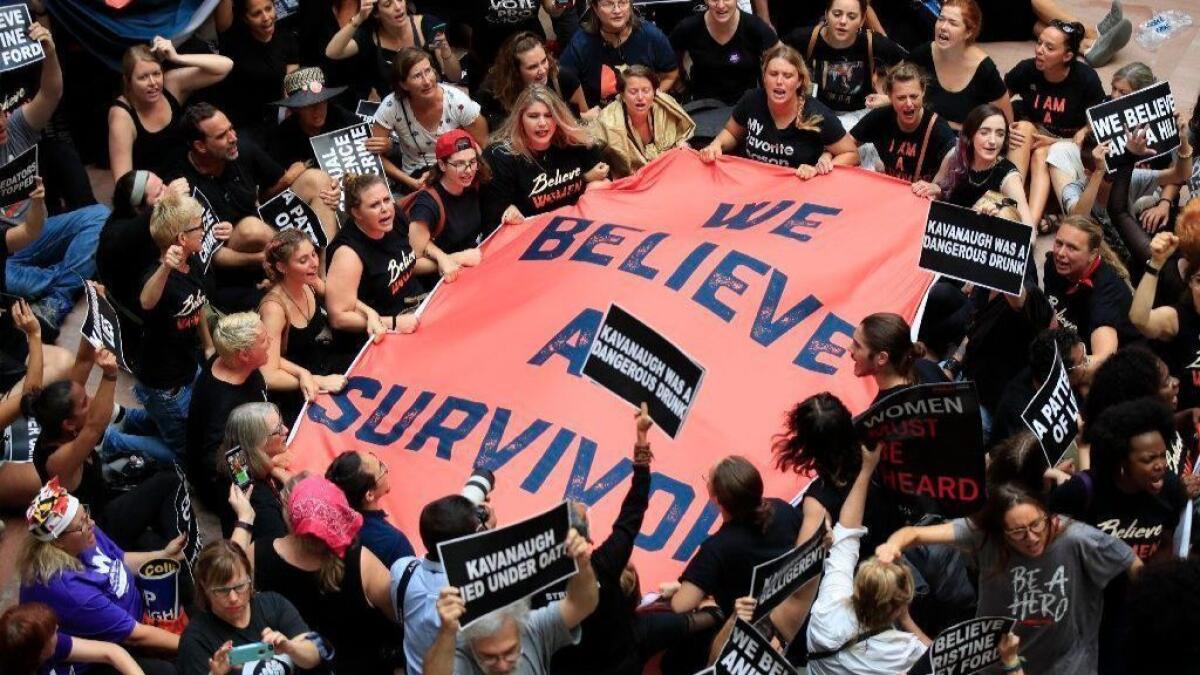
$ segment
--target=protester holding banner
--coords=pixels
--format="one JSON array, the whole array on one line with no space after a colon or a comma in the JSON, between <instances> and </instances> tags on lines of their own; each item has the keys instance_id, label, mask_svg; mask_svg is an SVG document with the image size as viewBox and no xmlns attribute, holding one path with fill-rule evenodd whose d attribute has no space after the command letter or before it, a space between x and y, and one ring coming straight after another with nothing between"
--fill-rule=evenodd
<instances>
[{"instance_id":1,"label":"protester holding banner","mask_svg":"<svg viewBox=\"0 0 1200 675\"><path fill-rule=\"evenodd\" d=\"M91 508L96 520L120 546L133 547L145 537L165 542L175 537L178 532L174 499L181 483L175 470L154 471L147 479L128 491L118 492L104 477L102 444L107 437L123 434L116 425L109 426L114 413L113 396L118 369L115 357L106 350L95 351L86 340L82 340L78 362L72 372L72 380L53 381L38 392L26 395L22 401L22 411L26 417L35 419L42 428L35 445L32 461L42 484L54 476ZM93 395L89 396L83 384L91 373L93 357L102 371L99 386ZM129 441L122 439L117 446L129 445Z\"/></svg>"},{"instance_id":2,"label":"protester holding banner","mask_svg":"<svg viewBox=\"0 0 1200 675\"><path fill-rule=\"evenodd\" d=\"M391 91L390 74L397 55L401 50L412 47L428 51L436 60L436 71L450 83L459 83L463 81L464 72L459 59L446 38L446 22L428 13L415 13L406 0L360 0L359 9L332 37L324 49L324 56L335 61L350 60L364 91L374 90L381 99Z\"/></svg>"},{"instance_id":3,"label":"protester holding banner","mask_svg":"<svg viewBox=\"0 0 1200 675\"><path fill-rule=\"evenodd\" d=\"M227 111L233 123L258 144L264 144L270 131L277 123L274 108L268 104L282 91L283 76L299 68L299 47L296 34L289 30L276 30L276 10L272 0L219 0L213 14L218 35L219 51L235 63L218 90L222 109Z\"/></svg>"},{"instance_id":4,"label":"protester holding banner","mask_svg":"<svg viewBox=\"0 0 1200 675\"><path fill-rule=\"evenodd\" d=\"M244 403L266 401L268 388L260 370L267 362L270 337L257 314L249 311L221 316L211 334L216 356L209 359L193 385L187 418L187 448L184 465L194 496L211 511L218 511L227 497L213 470L217 459L215 453L224 435L228 417L233 409Z\"/></svg>"},{"instance_id":5,"label":"protester holding banner","mask_svg":"<svg viewBox=\"0 0 1200 675\"><path fill-rule=\"evenodd\" d=\"M589 13L584 15L580 28L571 38L561 56L560 64L580 77L588 108L605 105L616 95L616 72L630 65L644 65L659 75L659 87L663 92L672 89L678 77L678 62L667 36L655 25L637 15L630 0L587 0Z\"/></svg>"},{"instance_id":6,"label":"protester holding banner","mask_svg":"<svg viewBox=\"0 0 1200 675\"><path fill-rule=\"evenodd\" d=\"M424 175L435 162L435 144L440 135L457 128L466 129L481 145L487 141L487 122L480 114L480 106L459 89L439 82L428 52L410 47L398 51L391 72L392 91L385 96L375 114L373 135L378 138L394 135L398 140L399 167L385 155L383 159L387 176L398 183L406 191L417 190L425 184Z\"/></svg>"},{"instance_id":7,"label":"protester holding banner","mask_svg":"<svg viewBox=\"0 0 1200 675\"><path fill-rule=\"evenodd\" d=\"M481 186L490 180L490 169L483 163L481 150L473 137L459 128L438 137L435 153L438 162L431 168L426 186L402 203L409 218L408 238L415 255L431 259L438 265L439 274L449 282L454 281L461 267L474 267L480 262L481 254L478 248L489 229L483 226L480 196Z\"/></svg>"},{"instance_id":8,"label":"protester holding banner","mask_svg":"<svg viewBox=\"0 0 1200 675\"><path fill-rule=\"evenodd\" d=\"M436 264L429 259L416 257L409 244L407 234L395 225L397 220L405 222L382 175L368 174L344 180L346 206L354 222L342 228L326 250L328 264L325 304L334 333L334 347L341 362L348 364L366 341L368 335L378 335L385 330L411 332L417 328L418 318L410 312L415 308L412 299L421 293L415 275L435 272Z\"/></svg>"},{"instance_id":9,"label":"protester holding banner","mask_svg":"<svg viewBox=\"0 0 1200 675\"><path fill-rule=\"evenodd\" d=\"M873 450L861 449L861 465L843 504L833 532L833 546L828 555L807 630L808 672L817 675L907 672L925 652L931 641L912 620L907 610L916 592L912 575L902 561L870 558L858 566L860 541L868 531L862 524L871 479L883 453L881 444Z\"/></svg>"},{"instance_id":10,"label":"protester holding banner","mask_svg":"<svg viewBox=\"0 0 1200 675\"><path fill-rule=\"evenodd\" d=\"M277 232L264 251L264 269L271 286L257 308L265 330L270 337L267 363L261 371L273 398L280 406L286 420L290 424L296 419L304 400L312 395L310 387L315 386L319 392L339 392L345 385L345 377L337 372L326 310L316 290L325 290L325 282L319 277L320 254L304 232L294 229Z\"/></svg>"},{"instance_id":11,"label":"protester holding banner","mask_svg":"<svg viewBox=\"0 0 1200 675\"><path fill-rule=\"evenodd\" d=\"M956 130L961 128L968 114L977 106L990 103L1004 111L1008 119L1012 120L1012 106L1004 83L994 61L976 42L982 29L983 17L976 0L948 0L943 3L934 28L933 41L917 47L910 52L907 61L920 67L928 76L926 99L930 108Z\"/></svg>"},{"instance_id":12,"label":"protester holding banner","mask_svg":"<svg viewBox=\"0 0 1200 675\"><path fill-rule=\"evenodd\" d=\"M978 616L1008 616L1017 620L1016 632L1020 638L1029 671L1077 675L1096 673L1099 659L1098 636L1104 588L1123 571L1135 577L1143 564L1125 543L1090 526L1049 512L1041 497L1010 483L991 489L985 509L974 516L939 525L902 528L877 549L877 557L884 562L896 561L903 550L915 545L954 544L972 556L980 571Z\"/></svg>"},{"instance_id":13,"label":"protester holding banner","mask_svg":"<svg viewBox=\"0 0 1200 675\"><path fill-rule=\"evenodd\" d=\"M906 50L884 35L865 27L868 2L864 0L827 0L823 21L815 25L802 27L782 36L783 42L802 53L817 86L815 98L836 112L844 126L853 126L870 108L887 107L887 97L876 92L875 77L908 56Z\"/></svg>"},{"instance_id":14,"label":"protester holding banner","mask_svg":"<svg viewBox=\"0 0 1200 675\"><path fill-rule=\"evenodd\" d=\"M947 154L955 147L956 135L937 112L926 111L924 100L926 90L925 75L918 67L908 63L901 63L889 69L884 80L884 88L891 106L872 109L853 126L850 135L857 145L872 144L883 166L868 167L909 182L932 181Z\"/></svg>"},{"instance_id":15,"label":"protester holding banner","mask_svg":"<svg viewBox=\"0 0 1200 675\"><path fill-rule=\"evenodd\" d=\"M144 671L122 646L115 643L76 637L58 631L60 621L54 610L44 603L35 602L12 606L0 616L0 652L5 653L6 671L12 675L35 675L39 673L84 672L85 665L71 671L72 664L100 664L108 666L120 675L143 675Z\"/></svg>"},{"instance_id":16,"label":"protester holding banner","mask_svg":"<svg viewBox=\"0 0 1200 675\"><path fill-rule=\"evenodd\" d=\"M604 108L590 128L600 142L606 146L605 155L612 167L612 175L617 178L630 175L672 148L685 146L694 133L696 125L680 105L668 94L658 90L658 75L644 66L633 65L618 76L619 97Z\"/></svg>"},{"instance_id":17,"label":"protester holding banner","mask_svg":"<svg viewBox=\"0 0 1200 675\"><path fill-rule=\"evenodd\" d=\"M692 100L715 98L726 105L734 105L746 90L755 89L761 68L761 54L779 43L779 38L773 28L760 17L742 9L735 0L704 0L705 11L684 18L670 34L670 41L679 58L679 63L685 63L684 54L690 59L690 67L686 73L687 96Z\"/></svg>"},{"instance_id":18,"label":"protester holding banner","mask_svg":"<svg viewBox=\"0 0 1200 675\"><path fill-rule=\"evenodd\" d=\"M179 668L186 675L224 675L234 671L229 662L230 649L260 642L271 646L268 657L261 660L251 660L237 671L293 673L313 670L322 665L322 654L318 646L320 636L311 632L304 619L289 601L276 593L254 591L254 571L246 554L240 545L226 540L218 540L205 547L200 554L194 569L196 603L202 611L193 615L179 643Z\"/></svg>"},{"instance_id":19,"label":"protester holding banner","mask_svg":"<svg viewBox=\"0 0 1200 675\"><path fill-rule=\"evenodd\" d=\"M530 85L542 85L551 89L572 108L574 112L582 116L594 116L597 109L589 110L578 78L572 71L560 68L557 59L547 51L543 38L530 31L523 31L514 34L504 41L478 91L477 98L490 128L498 128L509 115L520 92Z\"/></svg>"},{"instance_id":20,"label":"protester holding banner","mask_svg":"<svg viewBox=\"0 0 1200 675\"><path fill-rule=\"evenodd\" d=\"M517 672L533 675L549 675L551 659L558 650L580 640L582 621L594 611L598 602L597 580L590 563L591 545L572 527L563 546L565 554L574 560L578 570L569 580L564 598L531 612L527 599L520 600L482 617L461 632L459 620L467 609L458 588L443 587L436 602L441 623L435 641L425 656L423 672L428 675L449 675L462 673Z\"/></svg>"},{"instance_id":21,"label":"protester holding banner","mask_svg":"<svg viewBox=\"0 0 1200 675\"><path fill-rule=\"evenodd\" d=\"M29 535L24 544L16 567L22 581L19 596L22 603L40 602L49 606L60 619L59 630L74 637L120 644L134 651L134 657L143 670L154 675L175 672L173 665L160 657L175 654L179 645L179 636L142 622L143 600L134 572L143 562L158 558L180 558L183 547L183 537L173 540L162 550L142 553L128 552L112 540L93 520L88 506L61 486L57 479L51 479L41 490L25 512Z\"/></svg>"},{"instance_id":22,"label":"protester holding banner","mask_svg":"<svg viewBox=\"0 0 1200 675\"><path fill-rule=\"evenodd\" d=\"M288 599L334 651L332 667L341 672L385 675L391 673L398 663L393 662L392 625L386 618L393 615L388 569L357 538L364 518L351 508L341 490L322 476L311 476L298 481L289 492L287 510L290 533L276 539L256 540L248 553L254 564L255 588L260 591L274 591Z\"/></svg>"},{"instance_id":23,"label":"protester holding banner","mask_svg":"<svg viewBox=\"0 0 1200 675\"><path fill-rule=\"evenodd\" d=\"M1087 343L1093 369L1122 345L1132 343L1140 337L1128 318L1132 299L1127 270L1104 240L1101 227L1089 218L1068 215L1062 222L1056 234L1052 251L1047 254L1043 270L1043 285L1060 324L1074 327Z\"/></svg>"},{"instance_id":24,"label":"protester holding banner","mask_svg":"<svg viewBox=\"0 0 1200 675\"><path fill-rule=\"evenodd\" d=\"M127 49L122 59L123 92L114 101L108 112L108 148L111 174L115 181L136 168L151 171L159 175L175 175L183 161L184 144L180 128L183 106L192 93L220 82L235 65L230 58L213 54L179 54L171 41L157 35L149 45L136 45ZM164 72L163 64L176 66Z\"/></svg>"},{"instance_id":25,"label":"protester holding banner","mask_svg":"<svg viewBox=\"0 0 1200 675\"><path fill-rule=\"evenodd\" d=\"M284 98L273 103L288 111L289 115L272 132L266 146L275 160L291 172L301 172L304 168L318 166L318 159L310 141L312 137L350 127L360 122L359 118L335 103L332 99L345 91L346 87L326 87L325 74L319 67L309 67L294 71L285 76L283 83ZM386 139L371 139L366 142L368 149L385 152L388 145ZM294 166L298 163L304 166L299 169Z\"/></svg>"},{"instance_id":26,"label":"protester holding banner","mask_svg":"<svg viewBox=\"0 0 1200 675\"><path fill-rule=\"evenodd\" d=\"M807 93L811 88L810 74L799 53L787 45L778 45L764 53L761 87L745 93L736 106L724 128L713 142L700 151L700 158L707 163L736 148L740 155L763 162L793 168L798 177L807 180L815 176L829 173L835 164L852 165L857 164L857 153L853 140L845 131L834 112Z\"/></svg>"},{"instance_id":27,"label":"protester holding banner","mask_svg":"<svg viewBox=\"0 0 1200 675\"><path fill-rule=\"evenodd\" d=\"M484 160L491 169L492 180L483 191L483 220L485 227L522 222L524 218L575 203L590 182L606 180L609 174L609 166L601 161L601 153L591 135L579 125L562 99L549 88L533 84L519 94L508 117L492 137L484 152Z\"/></svg>"}]
</instances>

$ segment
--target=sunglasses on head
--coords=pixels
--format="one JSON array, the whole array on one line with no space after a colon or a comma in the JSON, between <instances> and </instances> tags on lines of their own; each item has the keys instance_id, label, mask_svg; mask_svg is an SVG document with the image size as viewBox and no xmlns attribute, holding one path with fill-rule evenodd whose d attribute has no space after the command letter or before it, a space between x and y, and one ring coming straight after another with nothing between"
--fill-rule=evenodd
<instances>
[{"instance_id":1,"label":"sunglasses on head","mask_svg":"<svg viewBox=\"0 0 1200 675\"><path fill-rule=\"evenodd\" d=\"M1067 34L1076 34L1080 32L1079 26L1059 19L1055 19L1050 22L1051 26Z\"/></svg>"}]
</instances>

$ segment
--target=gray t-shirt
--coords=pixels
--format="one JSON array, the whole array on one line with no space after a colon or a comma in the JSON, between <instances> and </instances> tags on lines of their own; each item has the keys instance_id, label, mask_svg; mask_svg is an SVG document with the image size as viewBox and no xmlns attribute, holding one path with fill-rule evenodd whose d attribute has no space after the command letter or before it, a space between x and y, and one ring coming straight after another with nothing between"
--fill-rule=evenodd
<instances>
[{"instance_id":1,"label":"gray t-shirt","mask_svg":"<svg viewBox=\"0 0 1200 675\"><path fill-rule=\"evenodd\" d=\"M558 600L530 612L521 627L521 651L519 660L511 675L548 675L551 671L551 658L556 651L568 645L578 644L581 637L581 628L568 630L562 618ZM456 648L455 675L486 675L485 671L477 664L469 646L460 636Z\"/></svg>"},{"instance_id":2,"label":"gray t-shirt","mask_svg":"<svg viewBox=\"0 0 1200 675\"><path fill-rule=\"evenodd\" d=\"M1142 197L1155 194L1158 188L1158 177L1161 172L1155 170L1138 168L1133 170L1130 181L1129 196L1129 203L1131 212L1136 201ZM1064 212L1070 212L1083 195L1087 185L1087 175L1064 186L1062 192L1062 205ZM1111 222L1107 213L1107 204L1098 199L1093 206L1091 216L1104 224Z\"/></svg>"},{"instance_id":3,"label":"gray t-shirt","mask_svg":"<svg viewBox=\"0 0 1200 675\"><path fill-rule=\"evenodd\" d=\"M1135 556L1127 544L1088 525L1060 516L1061 531L1037 559L1026 558L995 538L987 538L964 519L953 520L956 543L974 555L981 573L977 616L1011 616L1017 620L1015 631L1021 638L1021 654L1028 662L1028 672L1061 675L1095 675L1098 665L1098 632L1103 610L1104 589L1111 580L1132 566ZM1008 560L1002 572L996 572L1006 551Z\"/></svg>"},{"instance_id":4,"label":"gray t-shirt","mask_svg":"<svg viewBox=\"0 0 1200 675\"><path fill-rule=\"evenodd\" d=\"M16 110L9 118L6 141L0 145L0 166L9 163L22 153L38 143L41 134L32 128L25 119L23 107ZM0 223L12 225L18 225L24 222L30 204L29 200L25 199L0 209Z\"/></svg>"}]
</instances>

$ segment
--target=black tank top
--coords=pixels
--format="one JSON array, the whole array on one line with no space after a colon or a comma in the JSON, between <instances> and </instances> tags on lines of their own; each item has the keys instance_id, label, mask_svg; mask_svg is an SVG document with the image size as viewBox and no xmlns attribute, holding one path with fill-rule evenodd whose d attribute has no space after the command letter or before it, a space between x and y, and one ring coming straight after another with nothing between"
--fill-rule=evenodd
<instances>
[{"instance_id":1,"label":"black tank top","mask_svg":"<svg viewBox=\"0 0 1200 675\"><path fill-rule=\"evenodd\" d=\"M258 591L274 591L287 598L315 631L331 644L335 651L333 668L335 672L391 675L392 669L388 661L393 630L382 612L369 604L363 590L361 570L362 545L357 541L346 550L344 560L344 574L338 591L327 593L320 591L319 573L298 569L284 560L275 549L275 541L260 541L255 544L255 582Z\"/></svg>"},{"instance_id":2,"label":"black tank top","mask_svg":"<svg viewBox=\"0 0 1200 675\"><path fill-rule=\"evenodd\" d=\"M338 249L344 246L354 251L361 262L363 270L358 286L357 298L374 309L382 316L393 316L406 309L405 298L417 295L421 292L420 285L414 278L415 256L408 242L407 233L407 220L397 209L395 226L379 240L371 239L353 221L342 228L328 248L327 260L332 262Z\"/></svg>"},{"instance_id":3,"label":"black tank top","mask_svg":"<svg viewBox=\"0 0 1200 675\"><path fill-rule=\"evenodd\" d=\"M329 374L330 341L326 329L329 325L328 316L322 304L314 299L315 311L305 327L297 327L287 320L287 309L290 299L282 299L275 295L268 293L261 302L273 302L283 307L286 321L285 337L281 346L281 353L283 357L317 375ZM305 302L310 296L311 290L305 290Z\"/></svg>"},{"instance_id":4,"label":"black tank top","mask_svg":"<svg viewBox=\"0 0 1200 675\"><path fill-rule=\"evenodd\" d=\"M113 101L113 106L123 109L130 115L137 133L132 150L133 168L150 170L164 179L171 177L183 158L187 145L182 128L182 107L179 101L164 87L163 92L171 111L171 119L166 126L156 132L147 131L135 109L128 103L119 100Z\"/></svg>"},{"instance_id":5,"label":"black tank top","mask_svg":"<svg viewBox=\"0 0 1200 675\"><path fill-rule=\"evenodd\" d=\"M956 183L946 201L965 208L972 208L979 198L989 191L1001 192L1001 186L1010 173L1017 171L1016 166L1006 158L1001 157L991 169L977 172L969 169Z\"/></svg>"}]
</instances>

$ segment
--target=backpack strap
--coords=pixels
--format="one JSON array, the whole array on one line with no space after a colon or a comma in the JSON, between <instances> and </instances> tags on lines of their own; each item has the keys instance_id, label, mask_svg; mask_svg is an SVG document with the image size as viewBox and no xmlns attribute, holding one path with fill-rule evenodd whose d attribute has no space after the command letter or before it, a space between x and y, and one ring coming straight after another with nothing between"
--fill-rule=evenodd
<instances>
[{"instance_id":1,"label":"backpack strap","mask_svg":"<svg viewBox=\"0 0 1200 675\"><path fill-rule=\"evenodd\" d=\"M402 626L404 619L404 601L407 588L416 569L419 564L419 560L414 557L407 565L398 582L393 599L397 620Z\"/></svg>"},{"instance_id":2,"label":"backpack strap","mask_svg":"<svg viewBox=\"0 0 1200 675\"><path fill-rule=\"evenodd\" d=\"M916 165L914 167L914 171L913 182L920 180L920 170L923 164L933 128L939 118L936 112L932 112L920 149Z\"/></svg>"},{"instance_id":3,"label":"backpack strap","mask_svg":"<svg viewBox=\"0 0 1200 675\"><path fill-rule=\"evenodd\" d=\"M431 233L431 239L435 239L440 235L444 228L446 219L446 211L444 203L439 192L436 187L427 185L403 198L400 203L402 210L411 218L411 209L417 198L420 194L425 193L429 194L435 203L439 213L436 223L430 223Z\"/></svg>"},{"instance_id":4,"label":"backpack strap","mask_svg":"<svg viewBox=\"0 0 1200 675\"><path fill-rule=\"evenodd\" d=\"M808 660L811 661L824 659L833 656L873 637L889 629L889 627L884 627L872 631L860 633L836 649L832 650L813 652L808 653Z\"/></svg>"},{"instance_id":5,"label":"backpack strap","mask_svg":"<svg viewBox=\"0 0 1200 675\"><path fill-rule=\"evenodd\" d=\"M820 34L820 31L825 24L822 22L815 26L810 37L805 56L806 61L811 60L815 49L816 44Z\"/></svg>"}]
</instances>

